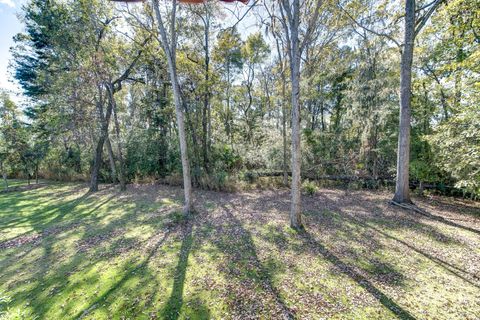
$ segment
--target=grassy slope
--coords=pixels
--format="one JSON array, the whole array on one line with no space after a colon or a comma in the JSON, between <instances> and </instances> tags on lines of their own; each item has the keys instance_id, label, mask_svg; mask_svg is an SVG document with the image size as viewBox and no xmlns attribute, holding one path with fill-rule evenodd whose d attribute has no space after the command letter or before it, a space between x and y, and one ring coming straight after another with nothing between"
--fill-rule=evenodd
<instances>
[{"instance_id":1,"label":"grassy slope","mask_svg":"<svg viewBox=\"0 0 480 320\"><path fill-rule=\"evenodd\" d=\"M252 318L279 319L283 317L349 319L480 319L480 209L475 205L444 204L442 199L418 200L419 204L433 215L428 217L387 206L388 194L365 192L350 192L326 189L304 201L307 232L295 233L287 227L288 191L233 194L197 192L197 214L188 221L180 215L181 190L175 188L143 186L133 187L121 195L111 188L104 188L95 195L87 194L83 185L59 184L28 191L0 194L0 298L0 307L6 318L71 319L75 318L94 319L110 318L121 319L165 319Z\"/></svg>"}]
</instances>

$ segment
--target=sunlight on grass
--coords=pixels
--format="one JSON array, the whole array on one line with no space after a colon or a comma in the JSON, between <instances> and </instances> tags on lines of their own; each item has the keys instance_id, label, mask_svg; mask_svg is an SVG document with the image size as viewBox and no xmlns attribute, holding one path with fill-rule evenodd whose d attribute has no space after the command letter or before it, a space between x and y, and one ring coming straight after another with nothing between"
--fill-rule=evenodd
<instances>
[{"instance_id":1,"label":"sunlight on grass","mask_svg":"<svg viewBox=\"0 0 480 320\"><path fill-rule=\"evenodd\" d=\"M28 184L27 180L17 179L8 179L8 186L9 188L13 188L27 185ZM1 179L0 182L0 191L6 190L6 186L3 179Z\"/></svg>"},{"instance_id":2,"label":"sunlight on grass","mask_svg":"<svg viewBox=\"0 0 480 320\"><path fill-rule=\"evenodd\" d=\"M242 200L243 209L235 212L231 203L213 198L198 207L201 213L186 218L181 211L181 198L163 195L161 189L154 198L147 192L119 194L114 188L102 188L99 193L89 194L84 186L76 184L53 184L35 190L0 194L0 319L77 319L133 318L188 319L233 318L250 315L268 318L288 314L303 318L365 319L422 318L422 313L440 319L469 319L479 312L480 284L467 260L479 250L477 234L437 222L416 220L406 215L400 219L379 215L367 216L358 208L337 210L309 211L305 215L309 228L304 232L296 232L289 228L284 215L277 210L267 210L243 216L254 205L267 203L257 194L255 200Z\"/></svg>"}]
</instances>

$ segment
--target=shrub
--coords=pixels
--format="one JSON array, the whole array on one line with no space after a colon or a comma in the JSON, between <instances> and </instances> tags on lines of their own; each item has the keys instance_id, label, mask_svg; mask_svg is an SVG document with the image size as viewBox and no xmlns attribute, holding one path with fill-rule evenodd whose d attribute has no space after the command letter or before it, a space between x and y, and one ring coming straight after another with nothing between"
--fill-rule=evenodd
<instances>
[{"instance_id":1,"label":"shrub","mask_svg":"<svg viewBox=\"0 0 480 320\"><path fill-rule=\"evenodd\" d=\"M258 178L258 174L256 172L248 171L243 173L243 180L249 183L255 183Z\"/></svg>"},{"instance_id":2,"label":"shrub","mask_svg":"<svg viewBox=\"0 0 480 320\"><path fill-rule=\"evenodd\" d=\"M302 185L302 192L307 195L312 196L317 192L318 188L316 184L315 183L308 180L306 180Z\"/></svg>"}]
</instances>

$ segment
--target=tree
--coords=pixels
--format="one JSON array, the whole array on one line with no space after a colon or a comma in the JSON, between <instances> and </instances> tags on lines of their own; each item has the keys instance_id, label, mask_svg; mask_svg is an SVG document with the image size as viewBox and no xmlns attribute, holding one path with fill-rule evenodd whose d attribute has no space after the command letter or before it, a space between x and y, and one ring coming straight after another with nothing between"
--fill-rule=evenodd
<instances>
[{"instance_id":1,"label":"tree","mask_svg":"<svg viewBox=\"0 0 480 320\"><path fill-rule=\"evenodd\" d=\"M177 119L178 133L180 146L184 189L185 202L184 207L184 213L188 214L193 210L192 197L192 187L186 137L185 131L184 116L183 110L184 108L181 95L181 90L178 78L176 58L177 44L176 19L177 5L177 1L173 0L170 16L170 37L167 36L167 32L165 27L160 9L158 0L153 0L152 4L155 14L160 38L160 42L164 51L167 61L168 68L173 91L176 117Z\"/></svg>"},{"instance_id":2,"label":"tree","mask_svg":"<svg viewBox=\"0 0 480 320\"><path fill-rule=\"evenodd\" d=\"M425 25L432 14L444 0L436 0L420 8L420 9L426 12L419 16L417 13L419 9L415 4L415 0L406 0L405 5L405 13L404 46L402 51L401 60L400 103L400 114L397 159L397 173L395 193L393 201L397 203L411 203L409 188L410 141L411 121L411 102L412 80L412 69L414 45L415 38Z\"/></svg>"},{"instance_id":3,"label":"tree","mask_svg":"<svg viewBox=\"0 0 480 320\"><path fill-rule=\"evenodd\" d=\"M442 170L449 178L453 177L455 181L455 186L474 197L479 194L480 178L478 168L479 150L480 142L478 138L480 116L479 111L480 95L478 90L480 71L478 63L478 57L480 48L479 17L475 14L480 4L479 0L471 1L462 0L447 2L441 9L435 17L434 25L423 34L421 41L423 56L421 62L423 77L418 80L423 82L421 87L417 86L417 92L423 92L425 99L429 98L433 105L430 117L436 120L430 123L430 130L425 132L421 141L430 147L432 155L429 162ZM434 176L437 181L443 177ZM439 108L435 108L436 103Z\"/></svg>"},{"instance_id":4,"label":"tree","mask_svg":"<svg viewBox=\"0 0 480 320\"><path fill-rule=\"evenodd\" d=\"M222 71L226 88L225 93L225 108L222 113L226 135L232 147L234 138L233 133L233 112L231 104L232 104L232 83L234 79L243 66L243 62L241 49L243 45L240 35L235 27L220 32L217 37L217 43L214 49L213 56L213 60L219 65L219 69Z\"/></svg>"},{"instance_id":5,"label":"tree","mask_svg":"<svg viewBox=\"0 0 480 320\"><path fill-rule=\"evenodd\" d=\"M440 167L452 175L456 180L456 187L460 188L471 193L472 197L476 194L480 193L480 138L478 133L480 132L480 109L478 104L476 104L464 109L437 127L434 133L427 138L434 150L434 156L438 162Z\"/></svg>"},{"instance_id":6,"label":"tree","mask_svg":"<svg viewBox=\"0 0 480 320\"><path fill-rule=\"evenodd\" d=\"M415 40L416 37L424 27L432 15L444 0L422 1L417 5L416 0L405 0L404 13L402 16L404 19L403 42L397 41L391 33L376 30L358 21L346 10L342 8L345 13L355 24L368 32L384 37L396 44L401 53L400 76L400 111L398 141L397 156L396 183L395 194L393 198L393 203L400 203L407 204L411 203L409 187L410 142L411 138L411 113L412 69ZM396 23L399 19L394 19Z\"/></svg>"},{"instance_id":7,"label":"tree","mask_svg":"<svg viewBox=\"0 0 480 320\"><path fill-rule=\"evenodd\" d=\"M8 189L8 182L7 178L8 174L8 169L12 169L18 159L16 152L17 141L16 136L16 127L18 127L17 113L16 106L6 93L2 91L0 98L1 99L0 104L0 168L6 189Z\"/></svg>"},{"instance_id":8,"label":"tree","mask_svg":"<svg viewBox=\"0 0 480 320\"><path fill-rule=\"evenodd\" d=\"M274 38L275 46L277 57L277 65L280 83L280 92L278 100L281 110L282 118L281 122L282 138L282 161L283 183L286 187L288 184L288 167L287 152L288 154L287 145L287 77L287 48L281 33L282 27L278 20L279 20L274 11L270 10L268 6L265 7L269 18L263 23L266 24L267 29Z\"/></svg>"},{"instance_id":9,"label":"tree","mask_svg":"<svg viewBox=\"0 0 480 320\"><path fill-rule=\"evenodd\" d=\"M256 79L256 72L260 64L267 58L270 53L270 49L260 33L255 33L248 36L241 50L243 60L246 67L246 71L244 71L244 80L241 87L246 91L246 102L239 104L243 114L243 118L245 125L245 129L244 137L247 143L251 143L253 138L253 132L257 118L262 112L261 108L254 106L254 83Z\"/></svg>"},{"instance_id":10,"label":"tree","mask_svg":"<svg viewBox=\"0 0 480 320\"><path fill-rule=\"evenodd\" d=\"M292 172L290 224L292 228L298 229L303 227L301 216L301 146L300 107L300 82L301 60L303 51L310 41L315 28L323 1L318 0L314 1L303 1L301 6L301 0L282 0L279 7L280 9L281 21L286 39L289 62L290 66L291 88L292 124L292 163L291 168ZM301 39L301 33L304 29L303 39ZM301 8L305 11L302 15Z\"/></svg>"},{"instance_id":11,"label":"tree","mask_svg":"<svg viewBox=\"0 0 480 320\"><path fill-rule=\"evenodd\" d=\"M394 179L397 168L398 141L400 58L410 75L402 74L403 100L411 104L402 110L402 126L411 132L401 134L402 139L409 135L409 183L455 184L466 192L474 192L475 169L456 159L463 169L456 170L448 160L448 153L455 151L445 144L450 141L458 148L464 147L455 136L471 132L453 126L475 127L467 108L478 104L478 20L476 16L477 1L455 0L441 6L437 1L417 0L415 11L414 45L412 53L411 33L405 39L404 28L397 22L405 19L403 4L380 0L310 0L254 1L251 6L225 7L213 0L197 5L165 5L160 1L143 6L117 5L102 0L44 1L31 0L23 8L26 30L16 37L14 72L31 101L22 113L17 111L17 127L7 133L22 143L13 148L0 137L0 168L10 176L41 176L62 180L89 180L93 191L101 181L119 181L122 190L129 181L155 181L186 185L186 211L191 210L191 183L200 188L228 191L264 176L282 177L285 185L292 170L292 205L290 217L292 227L301 229L300 177L362 182L365 187L376 187L384 180ZM258 32L244 32L242 24L231 23L232 8L255 13L264 27ZM470 139L467 150L476 150L476 140ZM288 152L290 128L292 132L292 154ZM189 182L190 165L193 182ZM293 167L287 164L291 155Z\"/></svg>"},{"instance_id":12,"label":"tree","mask_svg":"<svg viewBox=\"0 0 480 320\"><path fill-rule=\"evenodd\" d=\"M200 21L203 30L203 36L200 41L203 51L203 81L202 86L203 93L202 124L202 148L203 166L207 174L210 174L210 161L212 130L211 128L212 124L211 100L212 96L214 78L214 70L212 70L211 38L215 31L216 25L216 17L219 12L219 8L214 2L204 2L202 6L191 6L187 9L194 14L197 18L196 22ZM193 25L191 32L200 32Z\"/></svg>"},{"instance_id":13,"label":"tree","mask_svg":"<svg viewBox=\"0 0 480 320\"><path fill-rule=\"evenodd\" d=\"M14 171L21 171L27 178L30 184L30 179L31 171L34 165L34 156L31 151L30 142L30 133L26 125L19 118L19 110L15 104L6 93L2 93L0 97L0 151L2 175L6 185L8 188L7 177L7 169Z\"/></svg>"}]
</instances>

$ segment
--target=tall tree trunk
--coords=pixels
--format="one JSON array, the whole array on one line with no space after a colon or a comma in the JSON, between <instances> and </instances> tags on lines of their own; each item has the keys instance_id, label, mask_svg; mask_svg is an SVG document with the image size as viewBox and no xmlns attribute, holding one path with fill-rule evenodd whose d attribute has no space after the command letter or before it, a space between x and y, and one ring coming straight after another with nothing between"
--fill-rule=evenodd
<instances>
[{"instance_id":1,"label":"tall tree trunk","mask_svg":"<svg viewBox=\"0 0 480 320\"><path fill-rule=\"evenodd\" d=\"M178 82L176 71L176 65L171 64L170 68L170 72L172 75L172 81L174 88L174 96L177 122L179 134L180 147L181 155L182 166L184 185L184 197L185 195L184 213L188 215L193 209L192 202L192 190L190 168L189 164L187 146L185 130L184 119L180 95L180 88Z\"/></svg>"},{"instance_id":2,"label":"tall tree trunk","mask_svg":"<svg viewBox=\"0 0 480 320\"><path fill-rule=\"evenodd\" d=\"M207 149L208 149L210 153L212 149L212 123L211 118L212 120L211 113L211 109L209 106L208 110L207 119L208 117L207 126L208 124L207 133L207 141L208 141L207 145Z\"/></svg>"},{"instance_id":3,"label":"tall tree trunk","mask_svg":"<svg viewBox=\"0 0 480 320\"><path fill-rule=\"evenodd\" d=\"M105 142L108 155L111 169L111 175L112 183L115 184L117 183L117 175L115 162L112 148L110 139L108 136Z\"/></svg>"},{"instance_id":4,"label":"tall tree trunk","mask_svg":"<svg viewBox=\"0 0 480 320\"><path fill-rule=\"evenodd\" d=\"M286 92L286 72L285 74L286 68L285 59L281 57L283 57L278 35L274 32L273 34L275 38L276 42L277 53L280 60L281 68L282 66L281 75L281 79L282 83L281 90L281 97L282 119L282 128L283 150L283 162L282 166L283 170L283 183L286 187L288 184L288 170L287 157L288 159L287 152L287 108L286 99L287 101Z\"/></svg>"},{"instance_id":5,"label":"tall tree trunk","mask_svg":"<svg viewBox=\"0 0 480 320\"><path fill-rule=\"evenodd\" d=\"M292 89L292 95L291 99L292 105L292 162L291 169L292 171L291 202L290 223L292 228L297 229L302 228L301 209L301 154L300 99L300 70L301 56L299 38L300 5L299 0L293 0L293 10L292 19L290 22L291 27L290 62Z\"/></svg>"},{"instance_id":6,"label":"tall tree trunk","mask_svg":"<svg viewBox=\"0 0 480 320\"><path fill-rule=\"evenodd\" d=\"M203 166L207 175L209 172L209 157L208 155L209 151L209 147L208 138L209 140L208 131L208 116L209 102L209 98L207 97L210 93L206 93L204 99L204 103L202 113L202 146Z\"/></svg>"},{"instance_id":7,"label":"tall tree trunk","mask_svg":"<svg viewBox=\"0 0 480 320\"><path fill-rule=\"evenodd\" d=\"M168 68L172 85L173 91L179 138L181 155L182 166L184 187L185 202L184 207L184 213L188 215L193 210L192 201L192 190L190 168L188 158L187 145L185 129L183 109L181 96L181 92L178 79L176 61L176 45L177 45L175 28L176 6L177 5L176 0L173 1L171 34L170 45L168 40L167 35L160 11L158 0L153 0L153 5L156 17L161 41L167 60Z\"/></svg>"},{"instance_id":8,"label":"tall tree trunk","mask_svg":"<svg viewBox=\"0 0 480 320\"><path fill-rule=\"evenodd\" d=\"M8 190L9 186L8 183L7 176L6 172L2 172L4 173L2 174L6 190Z\"/></svg>"},{"instance_id":9,"label":"tall tree trunk","mask_svg":"<svg viewBox=\"0 0 480 320\"><path fill-rule=\"evenodd\" d=\"M103 105L104 101L103 96L103 91L100 84L98 86L99 99L96 104L97 113L100 120L101 126L101 130L99 138L97 142L97 146L95 152L94 161L91 176L90 188L90 192L94 192L98 191L98 179L102 157L103 149L105 141L108 136L108 131L112 110L112 105L108 103L106 113L104 116Z\"/></svg>"},{"instance_id":10,"label":"tall tree trunk","mask_svg":"<svg viewBox=\"0 0 480 320\"><path fill-rule=\"evenodd\" d=\"M125 163L123 153L123 145L120 134L120 128L119 124L117 111L115 102L113 106L114 121L117 139L118 156L119 160L119 168L118 173L119 171L120 189L122 191L126 191L126 186L125 167Z\"/></svg>"},{"instance_id":11,"label":"tall tree trunk","mask_svg":"<svg viewBox=\"0 0 480 320\"><path fill-rule=\"evenodd\" d=\"M226 120L225 125L227 137L229 140L231 146L233 147L233 137L231 121L230 95L230 85L231 87L230 78L230 64L231 63L227 62L227 88L226 93L227 97L226 112Z\"/></svg>"},{"instance_id":12,"label":"tall tree trunk","mask_svg":"<svg viewBox=\"0 0 480 320\"><path fill-rule=\"evenodd\" d=\"M444 115L444 120L448 120L449 118L449 114L447 102L447 99L444 91L443 88L440 88L441 102L442 107Z\"/></svg>"},{"instance_id":13,"label":"tall tree trunk","mask_svg":"<svg viewBox=\"0 0 480 320\"><path fill-rule=\"evenodd\" d=\"M404 47L401 59L401 80L400 103L400 112L399 131L397 157L397 174L395 194L393 200L398 203L411 203L409 187L409 172L410 150L410 137L411 105L411 96L412 68L414 44L415 32L415 0L406 0L405 11L405 32Z\"/></svg>"},{"instance_id":14,"label":"tall tree trunk","mask_svg":"<svg viewBox=\"0 0 480 320\"><path fill-rule=\"evenodd\" d=\"M98 190L98 178L100 167L101 162L103 145L105 140L105 137L101 134L98 141L97 142L97 146L95 150L94 162L93 165L92 169L90 187L89 191L92 192L97 192Z\"/></svg>"},{"instance_id":15,"label":"tall tree trunk","mask_svg":"<svg viewBox=\"0 0 480 320\"><path fill-rule=\"evenodd\" d=\"M191 134L192 144L193 142L193 158L192 160L194 168L193 178L193 182L194 186L198 186L199 184L200 172L200 157L201 159L198 140L195 128L188 109L187 104L185 104L184 107L185 116L187 125L190 130Z\"/></svg>"},{"instance_id":16,"label":"tall tree trunk","mask_svg":"<svg viewBox=\"0 0 480 320\"><path fill-rule=\"evenodd\" d=\"M461 67L456 67L454 81L454 103L453 105L455 109L455 111L460 110L460 107L462 95L462 78ZM460 43L460 47L457 49L456 60L457 64L460 66L464 59L464 56L463 43ZM461 35L459 35L460 39L462 39L463 35L462 33Z\"/></svg>"},{"instance_id":17,"label":"tall tree trunk","mask_svg":"<svg viewBox=\"0 0 480 320\"><path fill-rule=\"evenodd\" d=\"M209 124L210 120L209 116L210 102L210 83L209 85L210 77L209 73L210 71L210 59L209 38L210 26L209 13L207 13L207 17L205 19L204 42L205 64L205 89L203 106L202 115L202 134L203 162L203 166L207 174L209 173L209 133Z\"/></svg>"},{"instance_id":18,"label":"tall tree trunk","mask_svg":"<svg viewBox=\"0 0 480 320\"><path fill-rule=\"evenodd\" d=\"M286 88L286 80L285 73L283 70L282 75L282 127L283 149L283 183L286 187L288 184L288 170L287 157L288 159L287 152L287 121Z\"/></svg>"},{"instance_id":19,"label":"tall tree trunk","mask_svg":"<svg viewBox=\"0 0 480 320\"><path fill-rule=\"evenodd\" d=\"M323 97L320 102L320 110L321 120L321 124L322 132L325 132L326 129L325 124L324 106Z\"/></svg>"},{"instance_id":20,"label":"tall tree trunk","mask_svg":"<svg viewBox=\"0 0 480 320\"><path fill-rule=\"evenodd\" d=\"M120 127L118 117L117 107L115 97L115 90L113 84L109 84L108 87L109 100L109 104L111 107L113 115L115 128L115 132L117 140L118 157L119 161L118 175L120 183L120 187L121 191L125 191L126 189L125 167L123 153L123 146L120 133Z\"/></svg>"}]
</instances>

